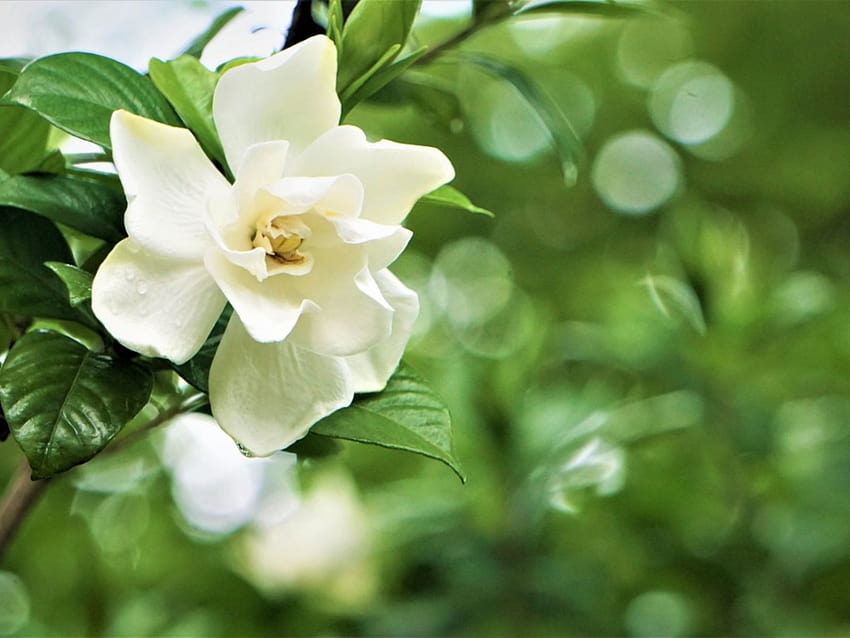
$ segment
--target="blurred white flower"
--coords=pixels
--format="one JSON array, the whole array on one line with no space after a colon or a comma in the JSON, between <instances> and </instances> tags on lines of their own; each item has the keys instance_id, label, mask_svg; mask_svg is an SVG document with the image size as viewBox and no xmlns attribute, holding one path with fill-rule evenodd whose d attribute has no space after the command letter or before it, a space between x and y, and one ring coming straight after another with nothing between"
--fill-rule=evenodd
<instances>
[{"instance_id":1,"label":"blurred white flower","mask_svg":"<svg viewBox=\"0 0 850 638\"><path fill-rule=\"evenodd\" d=\"M419 197L454 178L450 161L438 149L382 141L369 143L360 128L338 125L341 105L335 93L336 51L330 39L318 35L262 61L236 67L223 74L214 93L213 113L227 161L237 179L232 186L207 158L191 133L122 111L114 112L110 126L114 161L130 204L124 217L129 238L118 243L97 272L92 291L93 311L118 341L137 352L185 363L201 346L228 301L235 311L223 336L210 372L210 399L215 418L225 430L251 452L266 456L302 437L314 422L351 402L354 393L381 390L400 359L418 311L418 298L386 268L405 247L412 233L399 225Z\"/></svg>"}]
</instances>

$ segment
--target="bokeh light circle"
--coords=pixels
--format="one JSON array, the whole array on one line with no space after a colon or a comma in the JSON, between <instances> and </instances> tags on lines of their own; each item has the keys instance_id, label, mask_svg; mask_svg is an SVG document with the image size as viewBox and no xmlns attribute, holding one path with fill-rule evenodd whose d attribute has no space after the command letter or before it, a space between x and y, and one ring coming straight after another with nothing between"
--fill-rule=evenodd
<instances>
[{"instance_id":1,"label":"bokeh light circle","mask_svg":"<svg viewBox=\"0 0 850 638\"><path fill-rule=\"evenodd\" d=\"M665 203L676 193L680 180L680 163L677 155L671 147L652 133L642 130L632 130L614 136L606 142L595 158L592 170L592 182L599 197L614 211L629 215L640 215L649 213Z\"/></svg>"}]
</instances>

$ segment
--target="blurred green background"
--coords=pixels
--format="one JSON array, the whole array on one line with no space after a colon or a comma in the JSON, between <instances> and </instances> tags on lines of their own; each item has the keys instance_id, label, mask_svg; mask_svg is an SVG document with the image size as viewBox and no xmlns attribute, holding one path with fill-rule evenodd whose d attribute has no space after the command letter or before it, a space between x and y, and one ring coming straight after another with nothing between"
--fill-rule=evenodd
<instances>
[{"instance_id":1,"label":"blurred green background","mask_svg":"<svg viewBox=\"0 0 850 638\"><path fill-rule=\"evenodd\" d=\"M850 631L850 131L850 13L845 2L686 2L631 19L543 16L490 27L354 110L349 119L377 137L440 146L455 163L458 186L495 219L420 204L409 219L415 240L393 269L422 296L423 311L407 360L437 387L452 409L458 454L470 477L465 487L443 466L414 456L351 444L329 457L307 460L248 461L219 446L207 421L191 418L112 458L93 462L56 482L25 523L0 571L0 635L217 636L526 636L847 635ZM463 27L466 16L422 19L415 33L425 43L441 42ZM10 476L22 455L9 440L0 449L2 472ZM490 73L457 51L498 59L510 73ZM544 99L565 129L553 128L533 100Z\"/></svg>"}]
</instances>

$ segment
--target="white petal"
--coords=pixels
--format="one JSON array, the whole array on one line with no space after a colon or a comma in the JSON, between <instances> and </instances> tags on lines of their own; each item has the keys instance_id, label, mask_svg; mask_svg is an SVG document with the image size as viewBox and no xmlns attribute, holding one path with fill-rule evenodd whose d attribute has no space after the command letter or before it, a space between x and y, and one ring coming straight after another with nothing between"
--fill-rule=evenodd
<instances>
[{"instance_id":1,"label":"white petal","mask_svg":"<svg viewBox=\"0 0 850 638\"><path fill-rule=\"evenodd\" d=\"M410 337L413 326L419 311L419 303L417 294L405 286L387 269L375 274L375 279L385 299L391 304L395 311L393 318L391 337L362 353L345 358L351 371L355 392L376 392L384 388L388 379L397 367Z\"/></svg>"},{"instance_id":2,"label":"white petal","mask_svg":"<svg viewBox=\"0 0 850 638\"><path fill-rule=\"evenodd\" d=\"M312 274L297 281L305 293L318 307L317 311L304 314L293 329L290 339L298 346L328 355L346 356L361 352L384 340L390 335L392 320L392 309L384 299L367 266L353 275L323 267L321 260L317 258Z\"/></svg>"},{"instance_id":3,"label":"white petal","mask_svg":"<svg viewBox=\"0 0 850 638\"><path fill-rule=\"evenodd\" d=\"M176 363L183 363L194 355L204 342L225 305L225 299L201 262L180 261L158 256L143 250L130 239L125 239L117 244L98 269L92 285L92 307L96 316L119 342L131 349L147 356L164 357Z\"/></svg>"},{"instance_id":4,"label":"white petal","mask_svg":"<svg viewBox=\"0 0 850 638\"><path fill-rule=\"evenodd\" d=\"M308 39L262 61L238 66L224 73L215 90L213 105L214 118L229 165L233 168L239 167L246 149L256 143L283 140L289 141L292 153L298 153L317 137L337 124L340 116L340 103L335 91L337 62L336 49L327 37L320 35Z\"/></svg>"},{"instance_id":5,"label":"white petal","mask_svg":"<svg viewBox=\"0 0 850 638\"><path fill-rule=\"evenodd\" d=\"M254 197L260 188L278 181L283 178L286 160L289 148L289 143L285 141L273 141L254 145L248 148L243 156L241 165L236 176L236 184L239 200L239 211L243 217L253 209ZM234 223L238 218L232 218L228 223Z\"/></svg>"},{"instance_id":6,"label":"white petal","mask_svg":"<svg viewBox=\"0 0 850 638\"><path fill-rule=\"evenodd\" d=\"M309 312L316 309L315 304L303 298L294 283L301 278L290 277L284 274L268 278L261 282L245 269L233 264L216 248L208 253L205 260L207 269L231 304L253 339L260 342L270 342L281 341L289 335L302 313Z\"/></svg>"},{"instance_id":7,"label":"white petal","mask_svg":"<svg viewBox=\"0 0 850 638\"><path fill-rule=\"evenodd\" d=\"M315 141L286 169L294 174L309 176L351 174L359 178L364 187L365 193L362 217L381 223L394 225L400 223L420 197L452 179L455 172L450 162L440 150L430 147L402 144L384 140L374 143L368 142L363 132L355 126L340 126L330 130Z\"/></svg>"},{"instance_id":8,"label":"white petal","mask_svg":"<svg viewBox=\"0 0 850 638\"><path fill-rule=\"evenodd\" d=\"M385 268L397 258L407 245L412 236L412 232L402 226L380 224L364 219L337 218L328 218L335 228L338 236L345 244L362 246L368 256L368 264L371 271L376 272ZM317 254L317 258L324 258L324 255Z\"/></svg>"},{"instance_id":9,"label":"white petal","mask_svg":"<svg viewBox=\"0 0 850 638\"><path fill-rule=\"evenodd\" d=\"M282 205L281 213L290 214L300 214L311 209L337 216L356 217L360 212L364 195L362 183L352 175L340 175L331 177L288 177L266 187L262 190ZM266 205L272 205L270 200Z\"/></svg>"},{"instance_id":10,"label":"white petal","mask_svg":"<svg viewBox=\"0 0 850 638\"><path fill-rule=\"evenodd\" d=\"M113 158L129 203L125 218L126 231L140 246L159 255L178 258L201 258L209 242L204 225L208 200L227 196L231 186L206 157L195 139L188 130L170 126L123 111L117 111L112 114L110 133L113 149Z\"/></svg>"},{"instance_id":11,"label":"white petal","mask_svg":"<svg viewBox=\"0 0 850 638\"><path fill-rule=\"evenodd\" d=\"M353 394L348 368L341 359L317 354L299 348L288 340L272 344L259 343L253 340L235 315L228 324L210 370L210 399L213 414L220 426L248 450L257 455L269 455L303 437L315 422L334 411L350 404Z\"/></svg>"}]
</instances>

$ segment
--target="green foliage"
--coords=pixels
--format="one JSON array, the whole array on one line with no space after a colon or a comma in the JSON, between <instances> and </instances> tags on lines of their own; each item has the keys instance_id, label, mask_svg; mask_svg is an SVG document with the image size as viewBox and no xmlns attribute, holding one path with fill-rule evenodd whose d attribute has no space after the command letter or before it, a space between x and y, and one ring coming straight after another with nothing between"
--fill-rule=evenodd
<instances>
[{"instance_id":1,"label":"green foliage","mask_svg":"<svg viewBox=\"0 0 850 638\"><path fill-rule=\"evenodd\" d=\"M77 306L90 300L93 277L93 275L85 270L72 265L59 262L46 262L45 266L52 270L57 277L64 283L68 292L69 302L72 306Z\"/></svg>"},{"instance_id":2,"label":"green foliage","mask_svg":"<svg viewBox=\"0 0 850 638\"><path fill-rule=\"evenodd\" d=\"M212 115L212 105L214 90L219 76L202 65L197 58L189 55L184 55L174 60L164 62L153 57L149 64L149 75L158 90L163 94L186 125L194 134L208 155L225 167L224 152L219 141Z\"/></svg>"},{"instance_id":3,"label":"green foliage","mask_svg":"<svg viewBox=\"0 0 850 638\"><path fill-rule=\"evenodd\" d=\"M417 453L441 461L450 467L463 482L467 480L452 447L451 438L451 419L447 408L444 403L426 383L403 363L390 380L384 390L377 394L361 396L349 407L334 413L318 422L310 431L315 434L377 445L383 447Z\"/></svg>"},{"instance_id":4,"label":"green foliage","mask_svg":"<svg viewBox=\"0 0 850 638\"><path fill-rule=\"evenodd\" d=\"M93 181L53 175L24 176L19 174L0 181L0 206L14 207L32 212L75 229L81 232L113 243L125 236L123 225L123 215L126 208L126 201L122 193L106 185Z\"/></svg>"},{"instance_id":5,"label":"green foliage","mask_svg":"<svg viewBox=\"0 0 850 638\"><path fill-rule=\"evenodd\" d=\"M168 103L155 88L149 79L127 66L109 58L89 53L62 53L37 59L24 68L15 84L5 97L3 102L29 108L57 127L73 135L98 144L107 149L111 148L109 133L109 123L113 111L121 109L171 125L179 125L179 121Z\"/></svg>"},{"instance_id":6,"label":"green foliage","mask_svg":"<svg viewBox=\"0 0 850 638\"><path fill-rule=\"evenodd\" d=\"M49 134L49 124L37 114L25 108L13 106L1 106L0 111L0 171L12 174L25 172L35 167L45 153ZM11 64L0 61L0 96L10 89L17 77L18 73Z\"/></svg>"},{"instance_id":7,"label":"green foliage","mask_svg":"<svg viewBox=\"0 0 850 638\"><path fill-rule=\"evenodd\" d=\"M421 198L422 202L441 206L458 208L469 212L486 215L490 217L494 217L494 213L486 209L477 206L471 202L467 196L453 187L448 185L444 185Z\"/></svg>"},{"instance_id":8,"label":"green foliage","mask_svg":"<svg viewBox=\"0 0 850 638\"><path fill-rule=\"evenodd\" d=\"M188 361L182 364L173 366L176 371L188 382L194 387L203 392L209 392L209 372L213 359L226 327L232 313L232 309L229 305L218 319L209 336L197 353Z\"/></svg>"},{"instance_id":9,"label":"green foliage","mask_svg":"<svg viewBox=\"0 0 850 638\"><path fill-rule=\"evenodd\" d=\"M623 2L608 0L550 0L552 1L530 2L522 5L513 12L517 16L540 15L588 15L619 18L628 17L638 13L651 11L654 7L649 3Z\"/></svg>"},{"instance_id":10,"label":"green foliage","mask_svg":"<svg viewBox=\"0 0 850 638\"><path fill-rule=\"evenodd\" d=\"M147 403L152 387L152 376L149 370L136 364L105 354L93 353L80 343L62 335L45 331L29 333L17 341L0 372L0 402L13 435L29 460L34 480L45 478L64 471L91 458L105 447L131 418Z\"/></svg>"},{"instance_id":11,"label":"green foliage","mask_svg":"<svg viewBox=\"0 0 850 638\"><path fill-rule=\"evenodd\" d=\"M65 240L52 222L31 213L0 207L0 312L29 316L48 317L62 319L73 319L77 316L68 304L64 287L43 264L47 261L72 262L72 256Z\"/></svg>"},{"instance_id":12,"label":"green foliage","mask_svg":"<svg viewBox=\"0 0 850 638\"><path fill-rule=\"evenodd\" d=\"M344 112L349 111L359 99L363 99L406 69L422 52L413 54L394 67L388 68L402 50L410 32L422 0L398 0L392 3L381 0L360 0L344 24L341 35L341 46L338 51L339 61L337 88L344 106ZM367 82L381 71L382 77L373 81L369 89L365 88ZM338 10L332 10L332 19Z\"/></svg>"}]
</instances>

